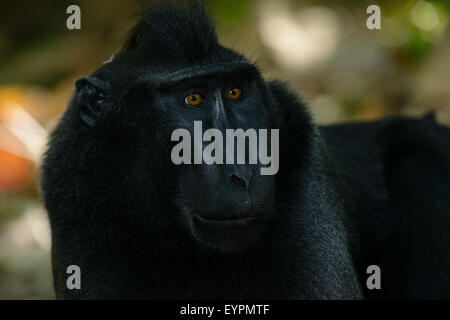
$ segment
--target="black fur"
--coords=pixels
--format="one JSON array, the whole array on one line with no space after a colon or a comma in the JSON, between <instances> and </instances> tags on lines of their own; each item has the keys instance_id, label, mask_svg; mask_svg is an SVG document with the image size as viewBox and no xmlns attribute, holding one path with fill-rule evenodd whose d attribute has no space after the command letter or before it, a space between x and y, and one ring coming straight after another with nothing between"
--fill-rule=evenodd
<instances>
[{"instance_id":1,"label":"black fur","mask_svg":"<svg viewBox=\"0 0 450 320\"><path fill-rule=\"evenodd\" d=\"M288 299L433 298L450 298L450 166L450 131L430 119L418 120L399 118L374 123L345 125L321 128L312 123L303 103L282 84L256 78L258 96L264 103L261 107L269 128L280 128L280 169L274 180L271 204L259 204L270 214L264 231L255 243L244 250L230 252L212 249L198 241L179 223L177 201L206 208L217 201L210 201L212 187L198 181L193 191L183 191L180 182L181 171L170 162L170 131L176 110L161 111L155 89L160 80L181 69L198 67L204 70L220 64L226 70L236 61L246 62L245 57L221 46L202 6L175 6L166 4L144 11L142 20L129 36L123 50L113 61L77 83L77 92L52 136L44 162L42 186L51 223L54 282L57 297L75 299L183 298L204 299L216 298L231 299L259 298ZM371 264L380 265L382 272L382 290L374 292L365 289L366 267ZM66 267L74 264L80 266L82 273L82 290L66 289ZM261 192L269 192L270 182L261 182ZM186 197L187 192L197 192L195 197Z\"/></svg>"}]
</instances>

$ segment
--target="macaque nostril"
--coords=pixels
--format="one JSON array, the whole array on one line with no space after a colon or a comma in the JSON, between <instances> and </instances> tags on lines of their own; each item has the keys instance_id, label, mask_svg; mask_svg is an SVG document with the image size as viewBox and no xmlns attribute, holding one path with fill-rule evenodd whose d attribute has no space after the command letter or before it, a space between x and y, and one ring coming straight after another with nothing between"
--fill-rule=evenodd
<instances>
[{"instance_id":1,"label":"macaque nostril","mask_svg":"<svg viewBox=\"0 0 450 320\"><path fill-rule=\"evenodd\" d=\"M231 177L232 181L237 185L240 186L245 187L247 186L247 182L243 179L234 174L232 174Z\"/></svg>"},{"instance_id":2,"label":"macaque nostril","mask_svg":"<svg viewBox=\"0 0 450 320\"><path fill-rule=\"evenodd\" d=\"M246 188L244 189L248 189L250 183L251 177L251 175L248 175L250 176L244 178L236 174L232 174L231 177L233 183L237 185Z\"/></svg>"},{"instance_id":3,"label":"macaque nostril","mask_svg":"<svg viewBox=\"0 0 450 320\"><path fill-rule=\"evenodd\" d=\"M241 178L239 175L235 174L231 174L231 179L235 185L237 185L241 191L245 190L246 196L244 203L245 210L249 210L251 206L251 202L249 194L249 186L252 175L249 175L248 178Z\"/></svg>"}]
</instances>

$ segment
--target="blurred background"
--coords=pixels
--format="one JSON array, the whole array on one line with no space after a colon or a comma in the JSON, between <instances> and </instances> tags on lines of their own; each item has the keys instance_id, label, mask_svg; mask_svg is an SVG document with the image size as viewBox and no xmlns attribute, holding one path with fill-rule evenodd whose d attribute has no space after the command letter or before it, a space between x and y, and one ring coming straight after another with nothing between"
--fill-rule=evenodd
<instances>
[{"instance_id":1,"label":"blurred background","mask_svg":"<svg viewBox=\"0 0 450 320\"><path fill-rule=\"evenodd\" d=\"M419 116L432 111L436 114L438 121L450 125L450 0L437 1L409 0L372 1L350 0L320 1L292 0L211 0L206 2L217 24L217 31L223 44L246 54L258 64L267 78L280 78L289 82L309 103L316 122L326 124L350 121L374 120L393 115ZM36 2L18 0L0 2L0 299L53 299L51 272L49 228L38 185L40 161L48 133L55 125L71 96L75 79L90 73L119 50L127 30L134 24L137 5L135 1L102 0L60 1L43 0ZM66 25L66 7L75 3L81 7L81 30L67 30ZM375 3L381 7L381 30L370 30L366 27L367 7Z\"/></svg>"}]
</instances>

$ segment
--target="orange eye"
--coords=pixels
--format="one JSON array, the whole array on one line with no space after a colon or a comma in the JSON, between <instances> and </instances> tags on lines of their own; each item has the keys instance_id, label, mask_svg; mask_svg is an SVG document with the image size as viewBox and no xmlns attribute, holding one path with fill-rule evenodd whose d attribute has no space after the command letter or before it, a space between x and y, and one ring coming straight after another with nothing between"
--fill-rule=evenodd
<instances>
[{"instance_id":1,"label":"orange eye","mask_svg":"<svg viewBox=\"0 0 450 320\"><path fill-rule=\"evenodd\" d=\"M241 96L242 92L240 88L232 88L234 89L230 89L227 94L228 96L228 98L233 99L237 99Z\"/></svg>"},{"instance_id":2,"label":"orange eye","mask_svg":"<svg viewBox=\"0 0 450 320\"><path fill-rule=\"evenodd\" d=\"M197 106L203 102L203 96L199 93L195 93L188 95L185 99L185 103L192 106Z\"/></svg>"}]
</instances>

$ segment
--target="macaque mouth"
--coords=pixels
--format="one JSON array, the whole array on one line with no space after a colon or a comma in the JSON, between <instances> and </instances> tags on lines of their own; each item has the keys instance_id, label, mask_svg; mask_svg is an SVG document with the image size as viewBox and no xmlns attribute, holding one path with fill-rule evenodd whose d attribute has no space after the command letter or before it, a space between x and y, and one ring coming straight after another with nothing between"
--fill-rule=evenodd
<instances>
[{"instance_id":1,"label":"macaque mouth","mask_svg":"<svg viewBox=\"0 0 450 320\"><path fill-rule=\"evenodd\" d=\"M263 230L265 225L264 220L265 222L264 216L258 214L258 215L249 216L248 214L244 216L228 217L223 216L221 217L212 219L203 217L194 213L193 217L192 234L194 238L207 247L214 249L218 249L223 252L240 252L256 241Z\"/></svg>"},{"instance_id":2,"label":"macaque mouth","mask_svg":"<svg viewBox=\"0 0 450 320\"><path fill-rule=\"evenodd\" d=\"M262 217L258 216L244 216L222 217L208 217L208 218L201 216L197 214L194 214L194 217L203 223L212 225L243 226L247 224L256 220L262 219Z\"/></svg>"}]
</instances>

